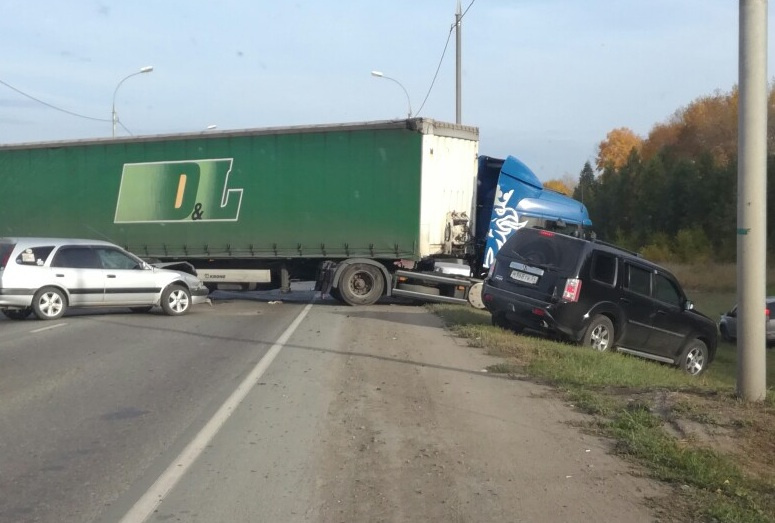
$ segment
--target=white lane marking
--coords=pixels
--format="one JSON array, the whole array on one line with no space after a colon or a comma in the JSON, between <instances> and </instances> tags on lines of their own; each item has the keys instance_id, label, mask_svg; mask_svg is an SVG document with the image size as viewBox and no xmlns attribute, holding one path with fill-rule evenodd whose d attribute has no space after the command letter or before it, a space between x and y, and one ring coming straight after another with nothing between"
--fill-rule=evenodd
<instances>
[{"instance_id":1,"label":"white lane marking","mask_svg":"<svg viewBox=\"0 0 775 523\"><path fill-rule=\"evenodd\" d=\"M67 323L62 323L58 324L52 325L45 327L44 327L30 331L32 333L37 333L49 330L67 325Z\"/></svg>"},{"instance_id":2,"label":"white lane marking","mask_svg":"<svg viewBox=\"0 0 775 523\"><path fill-rule=\"evenodd\" d=\"M281 350L307 314L313 304L309 303L269 350L266 354L202 429L161 475L151 487L135 504L120 521L124 523L142 523L152 514L181 478L212 440L230 416L253 388Z\"/></svg>"}]
</instances>

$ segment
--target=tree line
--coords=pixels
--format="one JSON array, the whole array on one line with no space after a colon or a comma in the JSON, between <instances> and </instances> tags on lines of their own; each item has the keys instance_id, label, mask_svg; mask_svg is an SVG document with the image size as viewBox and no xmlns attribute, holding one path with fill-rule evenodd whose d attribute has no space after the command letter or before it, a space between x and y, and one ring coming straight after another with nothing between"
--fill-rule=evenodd
<instances>
[{"instance_id":1,"label":"tree line","mask_svg":"<svg viewBox=\"0 0 775 523\"><path fill-rule=\"evenodd\" d=\"M656 124L644 139L627 128L613 129L599 145L595 167L586 162L571 196L587 205L598 238L635 250L655 261L733 261L736 255L737 181L738 89L702 97L675 112L667 122ZM769 88L767 177L768 181L775 171L775 89ZM775 245L775 185L767 183L767 237L768 253Z\"/></svg>"}]
</instances>

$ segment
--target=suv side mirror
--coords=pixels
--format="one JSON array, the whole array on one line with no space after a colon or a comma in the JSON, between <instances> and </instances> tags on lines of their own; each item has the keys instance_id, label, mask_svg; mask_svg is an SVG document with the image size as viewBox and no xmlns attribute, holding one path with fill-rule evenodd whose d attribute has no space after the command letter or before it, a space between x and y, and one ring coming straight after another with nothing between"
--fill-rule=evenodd
<instances>
[{"instance_id":1,"label":"suv side mirror","mask_svg":"<svg viewBox=\"0 0 775 523\"><path fill-rule=\"evenodd\" d=\"M687 310L693 310L694 308L694 304L691 300L687 299L684 303L684 309Z\"/></svg>"}]
</instances>

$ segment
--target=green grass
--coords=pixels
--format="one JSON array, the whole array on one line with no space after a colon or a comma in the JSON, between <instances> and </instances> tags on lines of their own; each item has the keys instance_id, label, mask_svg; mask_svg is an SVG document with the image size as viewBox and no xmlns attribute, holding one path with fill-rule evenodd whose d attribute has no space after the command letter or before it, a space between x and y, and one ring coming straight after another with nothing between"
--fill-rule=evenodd
<instances>
[{"instance_id":1,"label":"green grass","mask_svg":"<svg viewBox=\"0 0 775 523\"><path fill-rule=\"evenodd\" d=\"M471 345L503 357L505 362L489 367L490 372L529 376L554 386L576 407L593 415L596 420L591 428L616 440L618 453L647 467L655 477L676 486L681 502L667 510L681 510L686 519L727 522L775 522L775 467L763 466L755 473L740 455L696 441L680 439L666 429L671 420L681 419L734 431L740 442L764 464L775 463L775 446L770 442L775 431L775 350L767 351L767 382L771 385L765 402L750 404L734 399L737 370L736 346L726 343L719 345L716 359L704 375L693 378L668 365L615 353L601 353L574 345L555 342L539 336L518 335L490 325L490 313L460 306L434 305L429 308L443 318L447 326ZM734 292L695 292L692 297L698 309L714 319L734 304ZM662 399L669 394L679 395L677 400L669 404Z\"/></svg>"}]
</instances>

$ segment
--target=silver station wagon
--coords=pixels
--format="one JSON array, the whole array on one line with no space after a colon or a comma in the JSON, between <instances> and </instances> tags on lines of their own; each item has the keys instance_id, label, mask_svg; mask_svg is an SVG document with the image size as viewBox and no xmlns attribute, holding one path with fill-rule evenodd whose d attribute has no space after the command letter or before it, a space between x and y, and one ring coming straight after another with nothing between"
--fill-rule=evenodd
<instances>
[{"instance_id":1,"label":"silver station wagon","mask_svg":"<svg viewBox=\"0 0 775 523\"><path fill-rule=\"evenodd\" d=\"M180 315L189 311L191 306L207 301L208 289L194 274L152 266L136 256L109 242L97 240L52 238L0 238L0 311L10 319L23 319L34 313L38 319L59 319L69 307L127 307L136 312L147 312L158 305L167 315Z\"/></svg>"}]
</instances>

